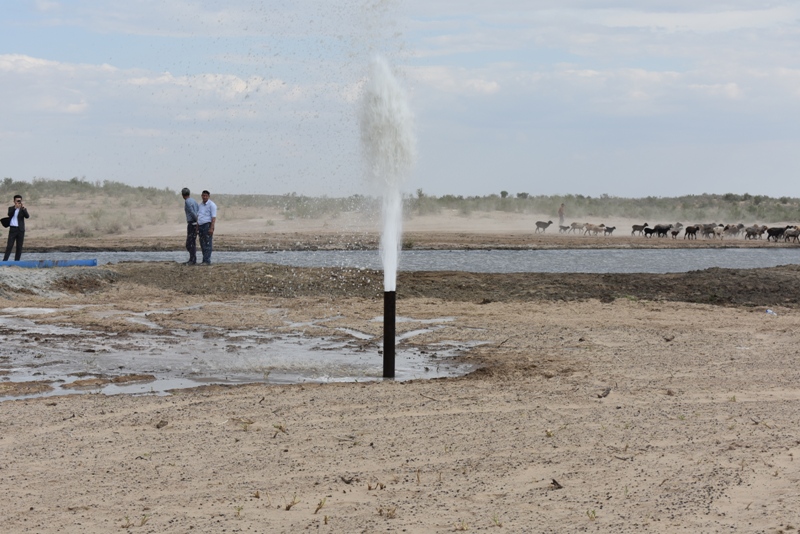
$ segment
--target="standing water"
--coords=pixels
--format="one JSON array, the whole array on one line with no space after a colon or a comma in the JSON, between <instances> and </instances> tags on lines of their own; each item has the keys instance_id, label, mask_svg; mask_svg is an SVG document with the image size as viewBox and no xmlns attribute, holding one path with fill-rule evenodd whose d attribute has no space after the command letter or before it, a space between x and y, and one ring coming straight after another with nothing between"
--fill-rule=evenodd
<instances>
[{"instance_id":1,"label":"standing water","mask_svg":"<svg viewBox=\"0 0 800 534\"><path fill-rule=\"evenodd\" d=\"M371 61L369 78L365 87L360 119L362 143L369 179L382 189L382 214L381 255L384 271L384 291L395 291L402 229L402 203L400 187L407 178L416 159L416 141L413 131L413 118L405 92L394 76L388 63L383 57L377 56Z\"/></svg>"}]
</instances>

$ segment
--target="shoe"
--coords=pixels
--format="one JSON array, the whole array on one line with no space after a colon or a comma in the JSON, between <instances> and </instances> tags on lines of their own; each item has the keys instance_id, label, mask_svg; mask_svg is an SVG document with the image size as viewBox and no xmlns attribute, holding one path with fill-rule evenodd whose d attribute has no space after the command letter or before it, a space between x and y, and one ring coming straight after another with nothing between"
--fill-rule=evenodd
<instances>
[{"instance_id":1,"label":"shoe","mask_svg":"<svg viewBox=\"0 0 800 534\"><path fill-rule=\"evenodd\" d=\"M187 262L183 262L182 265L196 265L196 261L185 261Z\"/></svg>"}]
</instances>

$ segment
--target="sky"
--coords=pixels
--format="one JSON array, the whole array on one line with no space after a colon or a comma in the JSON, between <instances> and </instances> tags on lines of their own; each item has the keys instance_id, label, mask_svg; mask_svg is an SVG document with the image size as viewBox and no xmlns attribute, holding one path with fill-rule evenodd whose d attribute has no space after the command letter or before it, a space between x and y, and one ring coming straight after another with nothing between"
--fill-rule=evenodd
<instances>
[{"instance_id":1,"label":"sky","mask_svg":"<svg viewBox=\"0 0 800 534\"><path fill-rule=\"evenodd\" d=\"M800 3L780 0L615 0L170 0L7 0L0 23L0 175L18 180L81 178L91 182L115 181L146 187L208 189L214 193L327 195L380 194L365 174L358 117L371 57L385 56L406 93L417 139L416 161L401 187L408 193L473 196L496 193L638 197L730 192L800 197L795 182L800 161Z\"/></svg>"}]
</instances>

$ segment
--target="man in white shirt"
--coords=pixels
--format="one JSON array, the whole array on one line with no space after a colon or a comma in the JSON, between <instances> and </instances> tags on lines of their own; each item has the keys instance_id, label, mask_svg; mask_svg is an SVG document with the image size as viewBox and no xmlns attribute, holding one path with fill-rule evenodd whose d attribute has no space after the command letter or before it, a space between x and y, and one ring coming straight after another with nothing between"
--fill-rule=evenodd
<instances>
[{"instance_id":1,"label":"man in white shirt","mask_svg":"<svg viewBox=\"0 0 800 534\"><path fill-rule=\"evenodd\" d=\"M202 253L202 266L211 266L212 243L215 226L217 210L216 204L210 200L210 194L208 190L203 190L201 196L202 201L199 205L198 218L197 217L200 244Z\"/></svg>"}]
</instances>

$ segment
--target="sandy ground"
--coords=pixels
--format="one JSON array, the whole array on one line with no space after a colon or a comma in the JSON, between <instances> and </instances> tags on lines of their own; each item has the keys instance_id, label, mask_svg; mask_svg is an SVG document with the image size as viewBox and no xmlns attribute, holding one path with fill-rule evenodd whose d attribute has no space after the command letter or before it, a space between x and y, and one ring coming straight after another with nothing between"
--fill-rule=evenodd
<instances>
[{"instance_id":1,"label":"sandy ground","mask_svg":"<svg viewBox=\"0 0 800 534\"><path fill-rule=\"evenodd\" d=\"M640 225L647 221L622 218L590 218L567 222L602 224L617 228L609 235L585 235L581 232L559 232L557 221L543 232L536 232L536 221L549 219L544 215L497 212L476 212L466 216L450 209L437 215L407 217L403 224L403 248L431 249L546 249L569 248L660 248L765 247L798 246L798 243L777 243L761 240L745 240L742 234L735 238L686 240L682 233L676 238L649 238L631 235L633 225ZM328 249L376 249L380 238L380 221L366 214L348 213L317 219L286 219L275 211L259 212L249 210L228 210L238 218L219 218L214 239L214 250L305 250ZM111 235L98 235L88 239L65 236L64 230L56 227L33 228L27 232L25 245L28 252L115 250L182 250L185 237L185 223L171 221L165 223L153 224ZM781 226L797 222L772 222L769 226ZM649 221L650 226L678 221ZM755 221L744 221L748 226ZM146 221L145 214L138 217Z\"/></svg>"},{"instance_id":2,"label":"sandy ground","mask_svg":"<svg viewBox=\"0 0 800 534\"><path fill-rule=\"evenodd\" d=\"M455 273L404 273L398 286L398 314L414 318L454 317L445 327L407 341L421 347L443 341L482 342L462 357L482 368L466 377L454 379L314 385L215 387L176 391L172 396L108 396L92 394L0 401L0 524L5 532L342 532L793 532L800 526L799 397L800 317L796 291L800 270L790 267L749 271L714 270L682 275L471 275ZM148 317L164 328L257 328L279 330L321 319L380 337L381 326L371 320L382 313L380 273L216 265L191 280L185 266L131 263L96 270L64 269L44 275L10 268L0 278L0 308L51 308L55 312L33 316L36 323L66 325L122 334L132 326L120 317L154 310ZM287 232L302 247L312 246L319 235ZM116 312L101 320L80 311L88 307ZM496 231L496 242L530 234ZM0 357L0 370L14 367L13 353ZM442 232L429 240L453 240L458 232ZM323 335L322 330L309 325L306 335ZM466 236L474 246L487 239ZM364 349L379 351L375 340Z\"/></svg>"}]
</instances>

